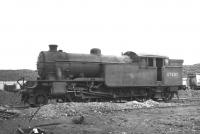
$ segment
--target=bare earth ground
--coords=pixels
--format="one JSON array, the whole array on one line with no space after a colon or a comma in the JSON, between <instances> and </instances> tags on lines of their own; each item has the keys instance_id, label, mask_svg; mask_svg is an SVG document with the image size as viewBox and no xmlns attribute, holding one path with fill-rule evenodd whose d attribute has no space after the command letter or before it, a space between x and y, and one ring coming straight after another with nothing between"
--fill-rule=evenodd
<instances>
[{"instance_id":1,"label":"bare earth ground","mask_svg":"<svg viewBox=\"0 0 200 134\"><path fill-rule=\"evenodd\" d=\"M79 103L71 103L51 104L42 107L30 123L29 121L30 117L38 108L31 108L23 110L17 110L20 112L20 116L14 119L4 120L0 119L0 134L14 134L17 127L25 128L32 127L43 124L52 123L58 123L48 126L44 126L38 127L50 134L200 134L200 107L198 106L179 107L163 108L153 108L154 106L158 106L172 105L171 103L167 103L167 104L150 101L143 104L135 102L129 102L124 104L106 103L89 103L85 104ZM199 97L200 91L180 91L180 97ZM84 115L84 121L80 124L76 124L72 121L77 118L79 119L80 115ZM3 105L7 104L11 105L11 103L16 104L20 104L17 102L9 102L9 98L7 102L0 100ZM140 108L142 107L151 107L149 108Z\"/></svg>"}]
</instances>

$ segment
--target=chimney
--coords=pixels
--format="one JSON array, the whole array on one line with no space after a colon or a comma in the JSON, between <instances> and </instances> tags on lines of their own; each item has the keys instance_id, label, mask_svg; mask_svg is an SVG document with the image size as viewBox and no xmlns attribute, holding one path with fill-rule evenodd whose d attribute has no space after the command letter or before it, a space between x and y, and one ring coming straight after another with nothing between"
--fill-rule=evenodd
<instances>
[{"instance_id":1,"label":"chimney","mask_svg":"<svg viewBox=\"0 0 200 134\"><path fill-rule=\"evenodd\" d=\"M54 52L58 51L57 50L57 45L55 44L50 44L49 47L49 51Z\"/></svg>"},{"instance_id":2,"label":"chimney","mask_svg":"<svg viewBox=\"0 0 200 134\"><path fill-rule=\"evenodd\" d=\"M90 50L90 54L96 55L100 56L101 54L101 50L98 48L93 48Z\"/></svg>"}]
</instances>

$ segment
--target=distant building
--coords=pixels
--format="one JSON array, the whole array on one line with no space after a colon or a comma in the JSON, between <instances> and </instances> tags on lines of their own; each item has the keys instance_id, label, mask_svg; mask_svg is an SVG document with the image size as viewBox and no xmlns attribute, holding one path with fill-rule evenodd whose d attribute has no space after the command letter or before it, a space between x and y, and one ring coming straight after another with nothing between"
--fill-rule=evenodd
<instances>
[{"instance_id":1,"label":"distant building","mask_svg":"<svg viewBox=\"0 0 200 134\"><path fill-rule=\"evenodd\" d=\"M196 90L200 90L200 73L189 73L187 76L187 86L191 88L192 89Z\"/></svg>"},{"instance_id":2,"label":"distant building","mask_svg":"<svg viewBox=\"0 0 200 134\"><path fill-rule=\"evenodd\" d=\"M16 85L16 89L20 89L20 87L18 83L16 82L18 81L0 81L0 90L4 90L4 85Z\"/></svg>"}]
</instances>

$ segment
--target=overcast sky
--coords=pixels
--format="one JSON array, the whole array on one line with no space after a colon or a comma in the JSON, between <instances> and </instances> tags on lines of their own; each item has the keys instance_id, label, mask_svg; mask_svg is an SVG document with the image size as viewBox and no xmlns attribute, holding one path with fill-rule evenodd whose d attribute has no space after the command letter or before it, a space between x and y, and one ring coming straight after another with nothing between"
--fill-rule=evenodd
<instances>
[{"instance_id":1,"label":"overcast sky","mask_svg":"<svg viewBox=\"0 0 200 134\"><path fill-rule=\"evenodd\" d=\"M200 63L200 0L0 0L0 69L36 69L37 58L40 51L48 50L48 44L55 44L59 45L59 48L66 52L77 53L89 53L91 48L100 48L103 54L115 55L119 55L123 52L130 50L139 53L143 53L165 55L174 59L184 59L184 64L193 64Z\"/></svg>"}]
</instances>

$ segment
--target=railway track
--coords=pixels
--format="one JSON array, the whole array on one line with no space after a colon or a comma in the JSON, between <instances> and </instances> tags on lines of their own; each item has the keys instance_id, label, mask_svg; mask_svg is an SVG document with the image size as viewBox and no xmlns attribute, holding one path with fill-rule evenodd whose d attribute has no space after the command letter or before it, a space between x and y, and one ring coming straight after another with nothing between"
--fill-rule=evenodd
<instances>
[{"instance_id":1,"label":"railway track","mask_svg":"<svg viewBox=\"0 0 200 134\"><path fill-rule=\"evenodd\" d=\"M18 114L19 113L11 112L10 112L6 110L0 110L0 119L8 119L16 117Z\"/></svg>"},{"instance_id":2,"label":"railway track","mask_svg":"<svg viewBox=\"0 0 200 134\"><path fill-rule=\"evenodd\" d=\"M150 107L146 107L140 109L148 109L163 108L167 108L182 107L196 106L200 106L200 98L182 98L178 99L173 99L169 102L164 104L167 104L165 105L161 105Z\"/></svg>"}]
</instances>

